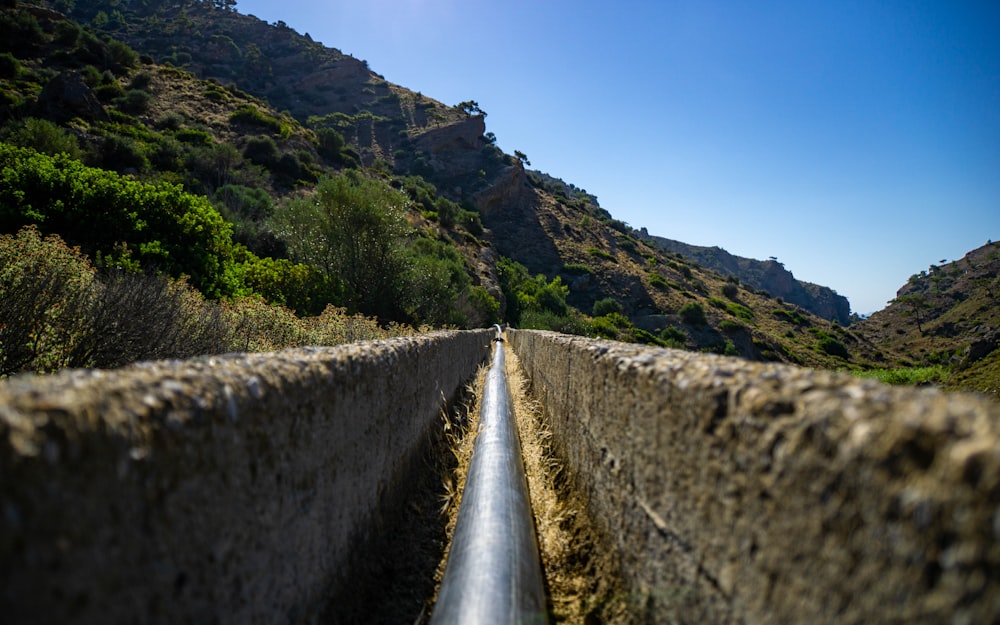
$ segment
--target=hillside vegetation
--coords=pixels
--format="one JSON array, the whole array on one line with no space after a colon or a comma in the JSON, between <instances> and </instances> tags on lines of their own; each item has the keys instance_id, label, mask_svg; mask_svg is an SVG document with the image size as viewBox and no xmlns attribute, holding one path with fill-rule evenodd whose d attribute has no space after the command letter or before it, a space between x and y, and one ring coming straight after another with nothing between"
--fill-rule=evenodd
<instances>
[{"instance_id":1,"label":"hillside vegetation","mask_svg":"<svg viewBox=\"0 0 1000 625\"><path fill-rule=\"evenodd\" d=\"M907 346L846 324L840 296L815 285L798 286L781 298L751 275L704 265L616 219L586 190L530 168L527 154L504 155L486 126L487 113L473 99L450 106L386 81L363 62L287 28L238 13L235 2L187 0L131 2L58 0L51 2L20 2L0 10L5 37L0 44L0 154L6 167L0 181L0 229L10 243L26 227L79 249L99 282L122 271L178 281L220 307L251 299L309 320L335 310L367 316L383 327L474 327L501 320L517 325L819 367L864 370L920 360L900 355ZM798 298L804 287L813 297Z\"/></svg>"},{"instance_id":2,"label":"hillside vegetation","mask_svg":"<svg viewBox=\"0 0 1000 625\"><path fill-rule=\"evenodd\" d=\"M897 292L897 296L888 306L857 325L857 332L887 352L897 354L895 365L905 367L939 367L941 380L949 387L979 391L1000 398L1000 332L1000 244L991 242L966 254L961 260L944 261L912 276Z\"/></svg>"}]
</instances>

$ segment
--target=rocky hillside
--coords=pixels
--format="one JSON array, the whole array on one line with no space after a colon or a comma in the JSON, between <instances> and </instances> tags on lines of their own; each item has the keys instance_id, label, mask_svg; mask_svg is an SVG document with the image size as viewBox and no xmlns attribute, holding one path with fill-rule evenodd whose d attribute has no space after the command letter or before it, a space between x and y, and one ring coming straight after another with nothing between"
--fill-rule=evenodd
<instances>
[{"instance_id":1,"label":"rocky hillside","mask_svg":"<svg viewBox=\"0 0 1000 625\"><path fill-rule=\"evenodd\" d=\"M525 160L500 152L486 126L486 114L473 99L450 106L386 81L363 62L324 46L280 23L270 24L231 9L233 4L181 0L124 4L98 0L86 3L22 3L33 15L45 46L28 54L11 47L21 68L3 82L6 103L2 118L9 133L28 117L44 117L76 135L85 151L112 144L111 133L126 133L142 157L131 165L111 159L104 166L151 180L174 180L213 199L255 253L280 257L287 242L229 209L218 192L234 182L243 194L263 189L269 206L311 193L317 179L349 166L411 192L411 221L428 250L440 245L459 251L472 284L486 289L509 320L528 309L538 314L518 320L540 327L819 367L860 368L893 362L895 352L839 323L848 312L833 293L812 293L776 263L756 266L743 274L701 264L687 255L652 244L644 234L615 219L591 196L576 186L524 167ZM98 66L96 78L79 56L86 47L115 46L121 40L138 54L138 61L121 68ZM66 119L51 102L75 111L74 92L91 102L93 120ZM821 317L797 302L810 302ZM84 159L100 161L100 149ZM260 157L260 146L273 151Z\"/></svg>"},{"instance_id":2,"label":"rocky hillside","mask_svg":"<svg viewBox=\"0 0 1000 625\"><path fill-rule=\"evenodd\" d=\"M852 321L849 301L830 288L795 279L792 273L774 258L764 261L736 256L717 246L709 247L693 245L662 237L650 235L644 227L640 232L643 239L655 246L671 252L678 253L699 264L727 276L734 276L744 283L801 307L823 318L846 325Z\"/></svg>"},{"instance_id":3,"label":"rocky hillside","mask_svg":"<svg viewBox=\"0 0 1000 625\"><path fill-rule=\"evenodd\" d=\"M962 259L935 265L912 276L897 292L896 297L887 307L852 327L861 336L888 353L898 354L899 364L908 365L941 364L956 372L956 383L967 377L976 389L979 383L971 381L984 376L981 390L997 395L996 382L1000 379L1000 294L1000 243L991 242L966 254Z\"/></svg>"}]
</instances>

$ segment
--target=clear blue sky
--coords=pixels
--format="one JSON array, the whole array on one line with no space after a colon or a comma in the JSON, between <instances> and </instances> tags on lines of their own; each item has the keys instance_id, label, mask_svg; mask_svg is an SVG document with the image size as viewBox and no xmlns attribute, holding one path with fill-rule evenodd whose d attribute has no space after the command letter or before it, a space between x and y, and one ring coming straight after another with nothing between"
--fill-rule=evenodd
<instances>
[{"instance_id":1,"label":"clear blue sky","mask_svg":"<svg viewBox=\"0 0 1000 625\"><path fill-rule=\"evenodd\" d=\"M325 44L364 60L388 80L448 104L475 99L488 114L486 122L504 152L524 151L535 168L587 189L615 217L659 235L697 245L717 245L739 255L761 259L776 256L797 278L829 286L849 298L854 312L869 313L882 308L911 274L1000 238L1000 0L675 0L604 2L580 0L295 0L238 0L237 10L271 22L279 20Z\"/></svg>"}]
</instances>

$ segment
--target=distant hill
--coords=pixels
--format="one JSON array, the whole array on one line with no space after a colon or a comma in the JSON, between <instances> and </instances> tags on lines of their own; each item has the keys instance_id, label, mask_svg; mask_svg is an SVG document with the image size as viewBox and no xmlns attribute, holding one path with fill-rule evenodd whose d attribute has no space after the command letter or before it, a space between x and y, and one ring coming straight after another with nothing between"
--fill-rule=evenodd
<instances>
[{"instance_id":1,"label":"distant hill","mask_svg":"<svg viewBox=\"0 0 1000 625\"><path fill-rule=\"evenodd\" d=\"M744 283L801 307L823 318L846 325L852 321L849 301L830 288L797 280L776 258L763 261L736 256L719 247L709 247L693 245L658 236L651 235L643 227L640 231L643 239L662 249L681 254L703 266L714 270L726 276L734 276Z\"/></svg>"},{"instance_id":2,"label":"distant hill","mask_svg":"<svg viewBox=\"0 0 1000 625\"><path fill-rule=\"evenodd\" d=\"M944 364L955 372L955 383L965 380L964 386L998 395L997 383L1000 379L1000 283L1000 243L991 242L967 253L962 259L935 265L912 276L897 292L896 298L886 307L851 328L888 353L896 353L900 365Z\"/></svg>"}]
</instances>

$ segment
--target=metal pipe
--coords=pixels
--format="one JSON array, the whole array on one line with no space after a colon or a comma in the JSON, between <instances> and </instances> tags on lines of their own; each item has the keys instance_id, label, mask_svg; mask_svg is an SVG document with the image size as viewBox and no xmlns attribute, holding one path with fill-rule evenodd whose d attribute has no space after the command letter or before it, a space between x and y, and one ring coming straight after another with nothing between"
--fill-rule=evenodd
<instances>
[{"instance_id":1,"label":"metal pipe","mask_svg":"<svg viewBox=\"0 0 1000 625\"><path fill-rule=\"evenodd\" d=\"M522 624L544 624L548 622L537 543L518 437L513 415L504 367L503 343L498 332L492 365L487 375L481 406L479 428L443 579L431 620L431 625Z\"/></svg>"}]
</instances>

